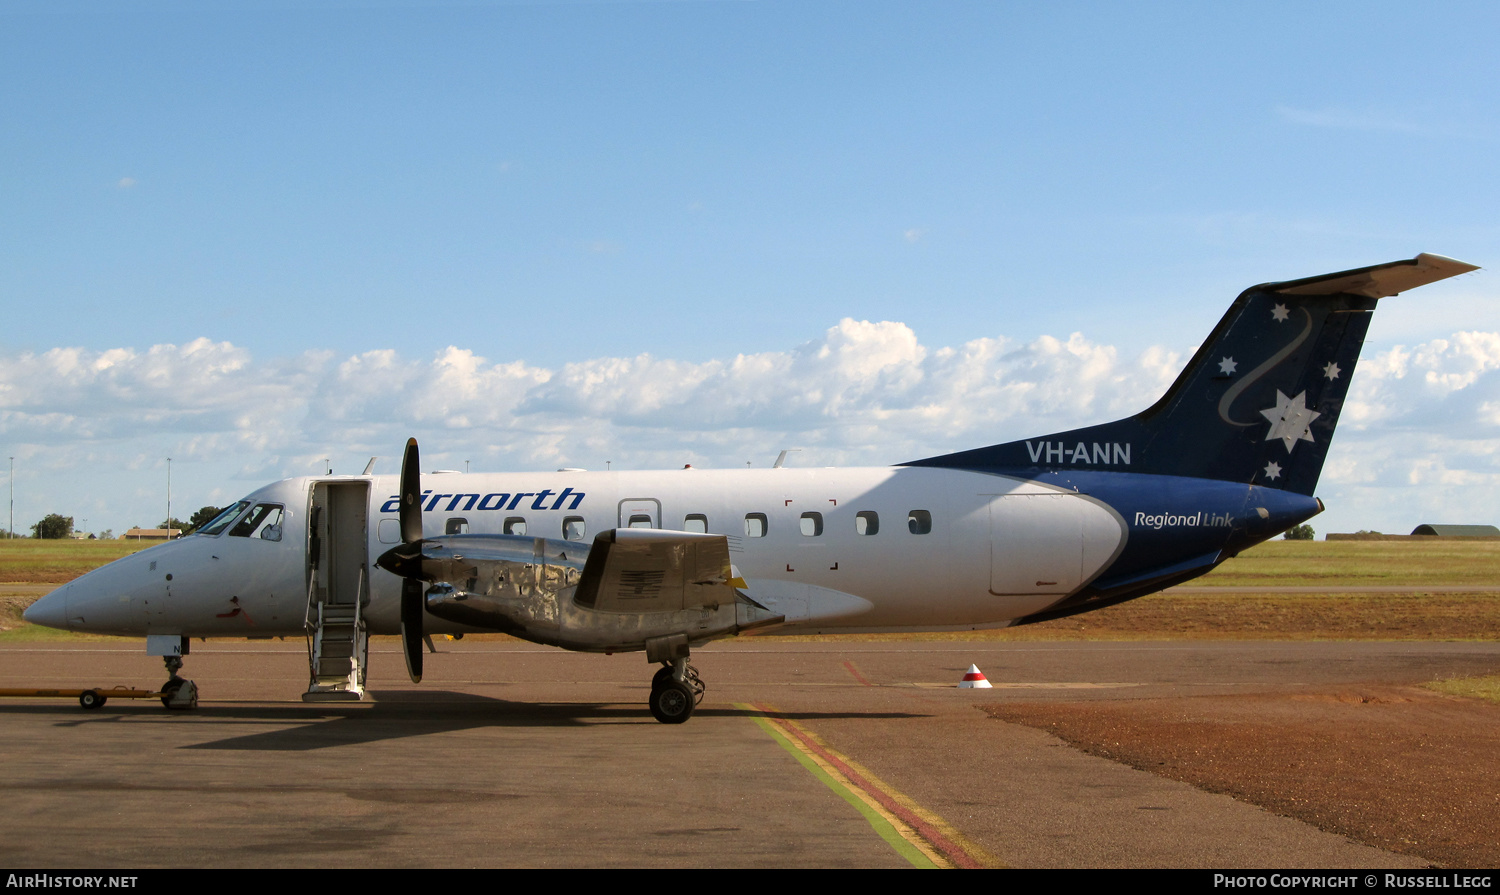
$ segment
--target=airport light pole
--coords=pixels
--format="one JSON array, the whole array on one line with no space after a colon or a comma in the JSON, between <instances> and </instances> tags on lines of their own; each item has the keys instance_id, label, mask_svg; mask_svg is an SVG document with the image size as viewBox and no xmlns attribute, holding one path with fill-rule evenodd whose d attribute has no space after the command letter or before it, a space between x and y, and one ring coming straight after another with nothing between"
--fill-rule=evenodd
<instances>
[{"instance_id":1,"label":"airport light pole","mask_svg":"<svg viewBox=\"0 0 1500 895\"><path fill-rule=\"evenodd\" d=\"M167 471L167 514L166 518L167 538L170 539L170 530L172 517L170 509L171 503L171 480L170 471L172 458L166 457Z\"/></svg>"},{"instance_id":2,"label":"airport light pole","mask_svg":"<svg viewBox=\"0 0 1500 895\"><path fill-rule=\"evenodd\" d=\"M14 527L13 523L14 511L14 456L10 457L9 486L10 493L9 502L9 518L7 535L7 539L14 538Z\"/></svg>"}]
</instances>

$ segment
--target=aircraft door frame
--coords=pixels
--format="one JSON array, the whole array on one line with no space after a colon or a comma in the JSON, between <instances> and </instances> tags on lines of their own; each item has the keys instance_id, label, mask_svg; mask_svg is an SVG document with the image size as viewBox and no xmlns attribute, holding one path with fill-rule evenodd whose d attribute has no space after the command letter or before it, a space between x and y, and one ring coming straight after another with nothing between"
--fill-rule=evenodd
<instances>
[{"instance_id":1,"label":"aircraft door frame","mask_svg":"<svg viewBox=\"0 0 1500 895\"><path fill-rule=\"evenodd\" d=\"M356 599L367 606L370 593L369 532L368 516L370 483L366 481L319 481L313 483L310 492L309 520L315 527L309 531L309 546L317 546L316 556L310 549L310 571L313 602L352 605Z\"/></svg>"},{"instance_id":2,"label":"aircraft door frame","mask_svg":"<svg viewBox=\"0 0 1500 895\"><path fill-rule=\"evenodd\" d=\"M628 498L619 500L617 518L619 528L630 528L629 521L632 516L644 514L650 516L652 529L662 529L662 509L660 500L653 498Z\"/></svg>"},{"instance_id":3,"label":"aircraft door frame","mask_svg":"<svg viewBox=\"0 0 1500 895\"><path fill-rule=\"evenodd\" d=\"M1075 505L1069 495L1061 493L995 495L989 503L991 568L989 591L996 596L1029 595L1065 595L1081 585L1083 575L1084 529L1081 507Z\"/></svg>"}]
</instances>

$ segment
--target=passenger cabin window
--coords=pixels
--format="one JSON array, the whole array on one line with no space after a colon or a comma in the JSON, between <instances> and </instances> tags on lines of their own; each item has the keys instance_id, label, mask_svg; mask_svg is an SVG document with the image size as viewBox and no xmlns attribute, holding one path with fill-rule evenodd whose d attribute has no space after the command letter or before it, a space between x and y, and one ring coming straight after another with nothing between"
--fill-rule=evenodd
<instances>
[{"instance_id":1,"label":"passenger cabin window","mask_svg":"<svg viewBox=\"0 0 1500 895\"><path fill-rule=\"evenodd\" d=\"M230 530L229 535L235 537L253 537L269 541L280 541L282 536L283 509L280 505L258 504Z\"/></svg>"},{"instance_id":2,"label":"passenger cabin window","mask_svg":"<svg viewBox=\"0 0 1500 895\"><path fill-rule=\"evenodd\" d=\"M507 535L526 535L526 521L524 517L507 517L503 524L503 533Z\"/></svg>"},{"instance_id":3,"label":"passenger cabin window","mask_svg":"<svg viewBox=\"0 0 1500 895\"><path fill-rule=\"evenodd\" d=\"M652 515L644 513L631 514L629 518L627 527L632 528L652 528Z\"/></svg>"},{"instance_id":4,"label":"passenger cabin window","mask_svg":"<svg viewBox=\"0 0 1500 895\"><path fill-rule=\"evenodd\" d=\"M450 535L468 534L469 524L467 518L455 517L447 520L445 527L445 534Z\"/></svg>"},{"instance_id":5,"label":"passenger cabin window","mask_svg":"<svg viewBox=\"0 0 1500 895\"><path fill-rule=\"evenodd\" d=\"M399 521L395 519L380 519L377 528L378 541L382 544L396 544L401 543Z\"/></svg>"},{"instance_id":6,"label":"passenger cabin window","mask_svg":"<svg viewBox=\"0 0 1500 895\"><path fill-rule=\"evenodd\" d=\"M925 510L911 510L908 517L908 526L910 534L924 535L931 532L932 522L930 512Z\"/></svg>"},{"instance_id":7,"label":"passenger cabin window","mask_svg":"<svg viewBox=\"0 0 1500 895\"><path fill-rule=\"evenodd\" d=\"M707 533L707 520L705 515L701 514L689 514L684 518L683 531L698 533Z\"/></svg>"},{"instance_id":8,"label":"passenger cabin window","mask_svg":"<svg viewBox=\"0 0 1500 895\"><path fill-rule=\"evenodd\" d=\"M799 523L801 534L808 537L814 537L821 536L823 532L823 519L821 513L815 512L806 512L801 514Z\"/></svg>"},{"instance_id":9,"label":"passenger cabin window","mask_svg":"<svg viewBox=\"0 0 1500 895\"><path fill-rule=\"evenodd\" d=\"M863 536L872 536L878 534L879 528L879 522L878 513L871 511L861 511L856 514L855 521L856 534Z\"/></svg>"},{"instance_id":10,"label":"passenger cabin window","mask_svg":"<svg viewBox=\"0 0 1500 895\"><path fill-rule=\"evenodd\" d=\"M745 533L747 537L754 538L760 538L766 536L768 528L767 518L765 514L757 513L750 513L745 516Z\"/></svg>"},{"instance_id":11,"label":"passenger cabin window","mask_svg":"<svg viewBox=\"0 0 1500 895\"><path fill-rule=\"evenodd\" d=\"M252 504L249 500L243 500L224 510L206 525L199 530L199 534L212 536L220 534Z\"/></svg>"},{"instance_id":12,"label":"passenger cabin window","mask_svg":"<svg viewBox=\"0 0 1500 895\"><path fill-rule=\"evenodd\" d=\"M563 536L565 540L579 541L585 539L586 527L584 518L579 516L569 516L564 518L562 525Z\"/></svg>"}]
</instances>

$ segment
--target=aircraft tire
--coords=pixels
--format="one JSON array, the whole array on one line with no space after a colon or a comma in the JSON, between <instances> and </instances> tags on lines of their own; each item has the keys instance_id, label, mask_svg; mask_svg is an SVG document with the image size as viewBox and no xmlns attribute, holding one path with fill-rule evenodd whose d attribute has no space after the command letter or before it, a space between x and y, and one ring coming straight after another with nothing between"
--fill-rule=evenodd
<instances>
[{"instance_id":1,"label":"aircraft tire","mask_svg":"<svg viewBox=\"0 0 1500 895\"><path fill-rule=\"evenodd\" d=\"M104 706L107 700L106 698L95 690L85 690L79 697L79 703L82 708L86 710L91 710L100 708Z\"/></svg>"},{"instance_id":2,"label":"aircraft tire","mask_svg":"<svg viewBox=\"0 0 1500 895\"><path fill-rule=\"evenodd\" d=\"M666 681L672 678L673 670L672 666L664 666L657 670L652 679L652 690L654 691L663 686Z\"/></svg>"},{"instance_id":3,"label":"aircraft tire","mask_svg":"<svg viewBox=\"0 0 1500 895\"><path fill-rule=\"evenodd\" d=\"M161 697L161 701L164 707L170 708L172 699L175 694L183 685L186 682L180 678L174 677L160 687L160 692L167 694Z\"/></svg>"},{"instance_id":4,"label":"aircraft tire","mask_svg":"<svg viewBox=\"0 0 1500 895\"><path fill-rule=\"evenodd\" d=\"M670 680L659 687L653 688L649 704L652 714L659 722L667 724L681 724L690 718L696 706L695 695L690 688L674 680Z\"/></svg>"}]
</instances>

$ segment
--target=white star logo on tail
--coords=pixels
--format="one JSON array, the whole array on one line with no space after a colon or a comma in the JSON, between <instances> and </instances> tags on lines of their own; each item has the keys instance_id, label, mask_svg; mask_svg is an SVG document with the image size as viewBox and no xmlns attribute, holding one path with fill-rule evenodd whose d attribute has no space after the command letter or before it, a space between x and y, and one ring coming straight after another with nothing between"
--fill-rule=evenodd
<instances>
[{"instance_id":1,"label":"white star logo on tail","mask_svg":"<svg viewBox=\"0 0 1500 895\"><path fill-rule=\"evenodd\" d=\"M1273 462L1269 462L1264 471L1266 478L1272 480L1278 479L1281 472L1281 467L1277 464Z\"/></svg>"},{"instance_id":2,"label":"white star logo on tail","mask_svg":"<svg viewBox=\"0 0 1500 895\"><path fill-rule=\"evenodd\" d=\"M1220 374L1232 374L1236 372L1237 364L1232 357L1224 357L1219 364Z\"/></svg>"},{"instance_id":3,"label":"white star logo on tail","mask_svg":"<svg viewBox=\"0 0 1500 895\"><path fill-rule=\"evenodd\" d=\"M1272 310L1272 317L1277 322L1284 322L1288 319L1289 311L1285 305L1281 304L1276 304Z\"/></svg>"},{"instance_id":4,"label":"white star logo on tail","mask_svg":"<svg viewBox=\"0 0 1500 895\"><path fill-rule=\"evenodd\" d=\"M1337 364L1330 362L1323 368L1324 374L1330 381L1338 379L1339 375L1341 371Z\"/></svg>"},{"instance_id":5,"label":"white star logo on tail","mask_svg":"<svg viewBox=\"0 0 1500 895\"><path fill-rule=\"evenodd\" d=\"M1310 432L1310 424L1322 414L1309 409L1305 402L1305 391L1294 397L1289 398L1277 389L1277 407L1265 409L1259 412L1272 424L1265 440L1281 438L1290 454L1296 440L1315 441Z\"/></svg>"}]
</instances>

